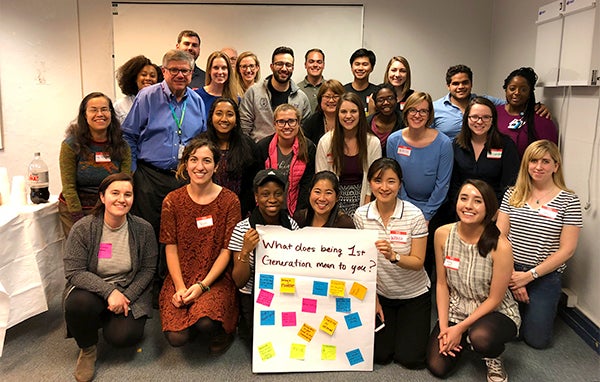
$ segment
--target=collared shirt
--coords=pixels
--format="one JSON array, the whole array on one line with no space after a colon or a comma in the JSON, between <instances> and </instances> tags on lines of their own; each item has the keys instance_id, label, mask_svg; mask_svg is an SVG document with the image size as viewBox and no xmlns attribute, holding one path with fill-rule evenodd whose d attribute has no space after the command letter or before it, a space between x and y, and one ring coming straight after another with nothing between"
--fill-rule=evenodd
<instances>
[{"instance_id":1,"label":"collared shirt","mask_svg":"<svg viewBox=\"0 0 600 382\"><path fill-rule=\"evenodd\" d=\"M308 80L308 76L305 76L305 79L297 84L297 85L307 96L309 100L311 108L311 112L314 113L316 109L318 103L317 96L319 90L324 81L325 81L323 77L321 77L321 81L316 85L311 84ZM318 142L314 142L315 144Z\"/></svg>"},{"instance_id":2,"label":"collared shirt","mask_svg":"<svg viewBox=\"0 0 600 382\"><path fill-rule=\"evenodd\" d=\"M434 111L434 121L432 127L442 132L452 140L453 140L460 131L462 125L463 113L459 107L451 102L449 92L447 95L437 100L433 103ZM504 105L507 101L486 95L481 96L486 98L496 105ZM478 96L472 92L470 100Z\"/></svg>"},{"instance_id":3,"label":"collared shirt","mask_svg":"<svg viewBox=\"0 0 600 382\"><path fill-rule=\"evenodd\" d=\"M169 170L177 169L178 160L179 144L186 145L190 140L206 130L205 108L201 97L189 88L180 102L176 100L165 81L142 89L138 94L128 115L122 125L124 138L131 148L132 164L132 170L136 170L136 165L138 158L158 168ZM179 136L175 117L180 120L185 105L185 112L181 124L181 136Z\"/></svg>"}]
</instances>

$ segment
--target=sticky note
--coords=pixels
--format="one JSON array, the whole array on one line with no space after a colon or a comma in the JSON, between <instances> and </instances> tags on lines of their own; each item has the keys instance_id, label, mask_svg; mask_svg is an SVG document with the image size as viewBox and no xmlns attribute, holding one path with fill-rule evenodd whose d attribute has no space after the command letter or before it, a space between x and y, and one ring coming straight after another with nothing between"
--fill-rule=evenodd
<instances>
[{"instance_id":1,"label":"sticky note","mask_svg":"<svg viewBox=\"0 0 600 382\"><path fill-rule=\"evenodd\" d=\"M329 294L333 296L344 297L345 293L345 283L344 281L336 280L331 280L330 284L329 285Z\"/></svg>"},{"instance_id":2,"label":"sticky note","mask_svg":"<svg viewBox=\"0 0 600 382\"><path fill-rule=\"evenodd\" d=\"M345 321L348 328L349 329L351 329L362 326L362 323L359 315L358 312L355 312L344 316Z\"/></svg>"},{"instance_id":3,"label":"sticky note","mask_svg":"<svg viewBox=\"0 0 600 382\"><path fill-rule=\"evenodd\" d=\"M367 288L361 284L354 282L350 290L349 294L361 300L363 300L366 294L367 290Z\"/></svg>"},{"instance_id":4,"label":"sticky note","mask_svg":"<svg viewBox=\"0 0 600 382\"><path fill-rule=\"evenodd\" d=\"M332 345L323 344L321 350L321 359L324 360L336 360L336 346Z\"/></svg>"},{"instance_id":5,"label":"sticky note","mask_svg":"<svg viewBox=\"0 0 600 382\"><path fill-rule=\"evenodd\" d=\"M282 317L282 325L283 327L292 326L296 326L296 312L283 312L281 313Z\"/></svg>"},{"instance_id":6,"label":"sticky note","mask_svg":"<svg viewBox=\"0 0 600 382\"><path fill-rule=\"evenodd\" d=\"M280 281L280 292L283 293L287 293L294 294L295 292L295 278L290 278L282 277Z\"/></svg>"},{"instance_id":7,"label":"sticky note","mask_svg":"<svg viewBox=\"0 0 600 382\"><path fill-rule=\"evenodd\" d=\"M312 293L315 295L322 296L327 296L328 284L327 282L315 281L313 283L313 289Z\"/></svg>"},{"instance_id":8,"label":"sticky note","mask_svg":"<svg viewBox=\"0 0 600 382\"><path fill-rule=\"evenodd\" d=\"M311 341L313 337L316 332L316 329L305 323L303 325L298 333L298 336L309 342Z\"/></svg>"},{"instance_id":9,"label":"sticky note","mask_svg":"<svg viewBox=\"0 0 600 382\"><path fill-rule=\"evenodd\" d=\"M265 361L275 356L275 351L273 347L272 342L268 342L264 344L257 347L261 358L264 362Z\"/></svg>"},{"instance_id":10,"label":"sticky note","mask_svg":"<svg viewBox=\"0 0 600 382\"><path fill-rule=\"evenodd\" d=\"M262 289L270 289L272 290L274 286L274 277L273 275L265 274L261 274L259 278L259 288Z\"/></svg>"},{"instance_id":11,"label":"sticky note","mask_svg":"<svg viewBox=\"0 0 600 382\"><path fill-rule=\"evenodd\" d=\"M305 358L306 349L306 345L302 344L291 343L290 353L290 357L291 359L304 360Z\"/></svg>"},{"instance_id":12,"label":"sticky note","mask_svg":"<svg viewBox=\"0 0 600 382\"><path fill-rule=\"evenodd\" d=\"M112 258L112 243L100 243L98 254L98 258L108 259Z\"/></svg>"},{"instance_id":13,"label":"sticky note","mask_svg":"<svg viewBox=\"0 0 600 382\"><path fill-rule=\"evenodd\" d=\"M260 324L263 325L275 325L275 311L271 310L266 310L264 311L260 311Z\"/></svg>"},{"instance_id":14,"label":"sticky note","mask_svg":"<svg viewBox=\"0 0 600 382\"><path fill-rule=\"evenodd\" d=\"M352 366L359 363L364 362L364 359L360 351L358 348L353 350L346 352L346 356L350 365Z\"/></svg>"},{"instance_id":15,"label":"sticky note","mask_svg":"<svg viewBox=\"0 0 600 382\"><path fill-rule=\"evenodd\" d=\"M351 303L350 298L336 298L336 312L350 312L351 310Z\"/></svg>"},{"instance_id":16,"label":"sticky note","mask_svg":"<svg viewBox=\"0 0 600 382\"><path fill-rule=\"evenodd\" d=\"M328 316L325 316L322 321L320 327L320 329L331 336L332 336L336 329L338 322L332 318Z\"/></svg>"},{"instance_id":17,"label":"sticky note","mask_svg":"<svg viewBox=\"0 0 600 382\"><path fill-rule=\"evenodd\" d=\"M268 291L261 289L257 298L256 302L259 304L264 305L268 307L270 307L274 294Z\"/></svg>"},{"instance_id":18,"label":"sticky note","mask_svg":"<svg viewBox=\"0 0 600 382\"><path fill-rule=\"evenodd\" d=\"M317 300L315 299L303 298L302 301L302 312L312 313L316 313L317 307Z\"/></svg>"}]
</instances>

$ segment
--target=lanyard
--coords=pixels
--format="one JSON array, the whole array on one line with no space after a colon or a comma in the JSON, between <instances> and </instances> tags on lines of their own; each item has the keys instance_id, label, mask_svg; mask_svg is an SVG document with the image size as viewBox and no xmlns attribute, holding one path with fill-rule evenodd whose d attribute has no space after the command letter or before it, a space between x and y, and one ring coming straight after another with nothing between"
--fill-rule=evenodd
<instances>
[{"instance_id":1,"label":"lanyard","mask_svg":"<svg viewBox=\"0 0 600 382\"><path fill-rule=\"evenodd\" d=\"M187 102L187 97L183 102L181 117L178 120L175 113L175 109L169 101L169 107L171 111L172 117L175 122L177 126L177 133L179 138L179 142L181 145L181 138L182 132L181 128L185 114Z\"/></svg>"}]
</instances>

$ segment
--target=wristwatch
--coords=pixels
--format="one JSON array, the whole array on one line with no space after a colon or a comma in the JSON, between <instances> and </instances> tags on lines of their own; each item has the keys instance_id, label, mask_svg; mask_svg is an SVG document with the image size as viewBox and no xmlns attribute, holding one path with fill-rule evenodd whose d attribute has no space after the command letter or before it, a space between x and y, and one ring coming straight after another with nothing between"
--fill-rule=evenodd
<instances>
[{"instance_id":1,"label":"wristwatch","mask_svg":"<svg viewBox=\"0 0 600 382\"><path fill-rule=\"evenodd\" d=\"M534 280L537 279L538 279L539 275L536 270L535 267L533 268L531 268L529 272L531 273Z\"/></svg>"},{"instance_id":2,"label":"wristwatch","mask_svg":"<svg viewBox=\"0 0 600 382\"><path fill-rule=\"evenodd\" d=\"M400 258L400 254L399 253L395 253L395 257L394 260L390 260L390 262L394 264L398 262L399 262Z\"/></svg>"}]
</instances>

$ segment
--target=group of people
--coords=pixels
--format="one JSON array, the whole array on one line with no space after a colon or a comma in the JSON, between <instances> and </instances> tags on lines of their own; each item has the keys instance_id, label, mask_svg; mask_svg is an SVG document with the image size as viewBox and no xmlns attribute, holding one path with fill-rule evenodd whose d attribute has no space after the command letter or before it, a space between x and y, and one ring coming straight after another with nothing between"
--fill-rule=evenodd
<instances>
[{"instance_id":1,"label":"group of people","mask_svg":"<svg viewBox=\"0 0 600 382\"><path fill-rule=\"evenodd\" d=\"M564 183L556 129L546 117L548 110L534 100L535 72L530 68L516 69L505 79L506 101L471 94L472 71L462 64L448 68L446 80L450 94L434 102L429 94L411 89L410 66L404 56L390 58L381 86L368 82L375 63L375 53L359 48L349 60L355 80L345 85L334 79L324 80L325 53L311 48L305 55L306 78L297 85L292 81L294 51L284 46L273 51L270 75L259 83L260 65L256 55L227 48L209 55L206 74L195 65L200 49L200 37L194 31L183 31L158 67L143 56L134 57L117 70L117 79L126 97L113 104L103 93L91 93L82 100L77 119L70 124L59 155L63 189L58 204L67 239L65 258L65 314L67 328L81 349L74 375L79 382L93 380L99 327L108 343L125 347L142 340L145 320L152 316L153 294L167 342L179 347L199 337L205 341L211 354L223 354L232 343L236 328L241 338L252 339L254 292L254 252L259 240L256 224L280 225L291 230L307 226L377 230L377 315L387 325L375 335L375 363L397 362L408 368L426 368L440 378L451 373L464 350L473 349L486 359L489 382L508 379L499 357L507 342L518 336L536 349L550 346L565 262L573 255L582 221L579 199ZM435 275L438 322L431 332L431 279Z\"/></svg>"}]
</instances>

